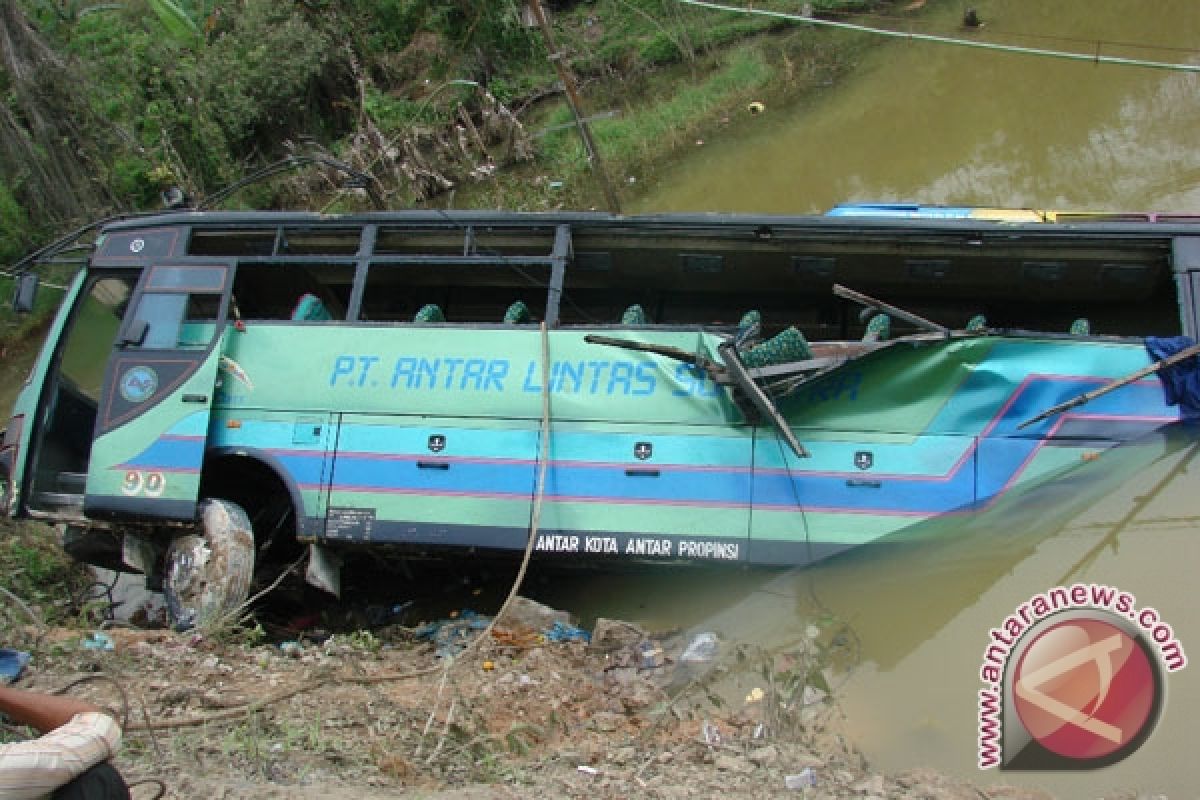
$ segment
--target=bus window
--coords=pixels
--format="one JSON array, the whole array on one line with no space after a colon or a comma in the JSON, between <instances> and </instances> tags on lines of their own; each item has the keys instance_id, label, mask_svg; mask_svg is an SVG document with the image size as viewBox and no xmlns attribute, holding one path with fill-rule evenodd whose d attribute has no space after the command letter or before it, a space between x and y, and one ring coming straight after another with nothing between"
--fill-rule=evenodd
<instances>
[{"instance_id":1,"label":"bus window","mask_svg":"<svg viewBox=\"0 0 1200 800\"><path fill-rule=\"evenodd\" d=\"M233 294L241 318L248 320L285 320L315 322L325 319L344 320L355 277L354 264L310 264L282 263L264 264L240 264L234 280ZM307 296L324 308L326 314L297 314L298 303Z\"/></svg>"},{"instance_id":2,"label":"bus window","mask_svg":"<svg viewBox=\"0 0 1200 800\"><path fill-rule=\"evenodd\" d=\"M99 396L110 349L115 338L132 292L134 275L115 277L107 277L97 280L80 302L62 351L61 373L66 382L76 391L95 403Z\"/></svg>"},{"instance_id":3,"label":"bus window","mask_svg":"<svg viewBox=\"0 0 1200 800\"><path fill-rule=\"evenodd\" d=\"M206 347L212 339L219 310L220 295L213 294L145 293L140 299L134 316L135 320L146 323L147 329L145 336L137 346L148 349L198 349Z\"/></svg>"}]
</instances>

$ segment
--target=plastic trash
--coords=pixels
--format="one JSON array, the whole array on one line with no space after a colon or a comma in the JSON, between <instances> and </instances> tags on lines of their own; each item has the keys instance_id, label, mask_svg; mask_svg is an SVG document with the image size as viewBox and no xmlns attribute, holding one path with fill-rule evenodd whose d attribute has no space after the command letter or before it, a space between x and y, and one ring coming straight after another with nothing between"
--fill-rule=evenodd
<instances>
[{"instance_id":1,"label":"plastic trash","mask_svg":"<svg viewBox=\"0 0 1200 800\"><path fill-rule=\"evenodd\" d=\"M637 647L638 667L641 669L650 669L660 667L665 663L665 657L661 646L654 642L648 640L640 642Z\"/></svg>"},{"instance_id":2,"label":"plastic trash","mask_svg":"<svg viewBox=\"0 0 1200 800\"><path fill-rule=\"evenodd\" d=\"M15 682L32 658L28 652L5 648L0 648L0 682L7 683Z\"/></svg>"},{"instance_id":3,"label":"plastic trash","mask_svg":"<svg viewBox=\"0 0 1200 800\"><path fill-rule=\"evenodd\" d=\"M568 642L577 641L586 643L590 642L591 636L590 632L569 624L564 623L560 621L555 621L551 627L543 633L547 641L556 642Z\"/></svg>"},{"instance_id":4,"label":"plastic trash","mask_svg":"<svg viewBox=\"0 0 1200 800\"><path fill-rule=\"evenodd\" d=\"M793 790L801 790L807 787L815 787L817 783L815 771L810 767L805 767L800 773L791 775L786 775L784 781L786 789Z\"/></svg>"},{"instance_id":5,"label":"plastic trash","mask_svg":"<svg viewBox=\"0 0 1200 800\"><path fill-rule=\"evenodd\" d=\"M709 745L720 745L723 738L719 727L714 723L705 720L702 725L702 733L705 743Z\"/></svg>"},{"instance_id":6,"label":"plastic trash","mask_svg":"<svg viewBox=\"0 0 1200 800\"><path fill-rule=\"evenodd\" d=\"M81 641L83 648L90 650L111 651L115 650L115 645L111 637L106 633L99 631L94 631Z\"/></svg>"},{"instance_id":7,"label":"plastic trash","mask_svg":"<svg viewBox=\"0 0 1200 800\"><path fill-rule=\"evenodd\" d=\"M455 656L464 649L467 645L479 632L488 627L492 617L479 614L471 610L463 610L451 618L425 623L418 627L414 633L415 638L431 641L435 647L435 655L440 658Z\"/></svg>"},{"instance_id":8,"label":"plastic trash","mask_svg":"<svg viewBox=\"0 0 1200 800\"><path fill-rule=\"evenodd\" d=\"M695 636L683 652L680 658L683 663L706 663L713 660L716 656L719 648L719 642L715 633L709 632L703 632Z\"/></svg>"}]
</instances>

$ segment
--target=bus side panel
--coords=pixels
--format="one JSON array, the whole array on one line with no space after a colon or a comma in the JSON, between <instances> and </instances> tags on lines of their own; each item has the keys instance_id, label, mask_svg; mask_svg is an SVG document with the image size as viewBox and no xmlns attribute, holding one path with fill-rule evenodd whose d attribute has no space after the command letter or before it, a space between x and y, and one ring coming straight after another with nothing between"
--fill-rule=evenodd
<instances>
[{"instance_id":1,"label":"bus side panel","mask_svg":"<svg viewBox=\"0 0 1200 800\"><path fill-rule=\"evenodd\" d=\"M325 535L328 541L401 543L508 548L523 548L529 526L538 446L538 423L533 420L479 419L342 414L331 477Z\"/></svg>"},{"instance_id":2,"label":"bus side panel","mask_svg":"<svg viewBox=\"0 0 1200 800\"><path fill-rule=\"evenodd\" d=\"M744 561L750 520L752 433L748 426L706 426L626 424L558 423L551 430L548 469L537 549L571 555L641 558L684 558Z\"/></svg>"},{"instance_id":3,"label":"bus side panel","mask_svg":"<svg viewBox=\"0 0 1200 800\"><path fill-rule=\"evenodd\" d=\"M332 414L297 411L271 412L233 407L214 411L208 442L210 455L219 457L234 455L258 460L270 468L287 486L296 507L299 538L307 541L320 536L324 529L332 445L337 427ZM220 482L222 475L205 476ZM211 463L206 468L220 469Z\"/></svg>"},{"instance_id":4,"label":"bus side panel","mask_svg":"<svg viewBox=\"0 0 1200 800\"><path fill-rule=\"evenodd\" d=\"M976 456L975 437L966 436L873 434L796 430L811 455L798 459L771 431L760 430L755 452L754 505L750 546L756 562L801 564L876 540L929 519L970 509L975 502Z\"/></svg>"}]
</instances>

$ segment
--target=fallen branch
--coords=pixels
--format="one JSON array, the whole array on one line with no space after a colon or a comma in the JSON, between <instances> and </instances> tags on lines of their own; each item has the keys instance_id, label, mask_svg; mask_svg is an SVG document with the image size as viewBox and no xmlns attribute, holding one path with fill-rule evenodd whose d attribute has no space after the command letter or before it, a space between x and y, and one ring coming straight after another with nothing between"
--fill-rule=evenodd
<instances>
[{"instance_id":1,"label":"fallen branch","mask_svg":"<svg viewBox=\"0 0 1200 800\"><path fill-rule=\"evenodd\" d=\"M36 613L24 602L18 597L7 589L0 587L0 593L7 597L27 614L34 623L40 628L43 633L47 631L48 627Z\"/></svg>"}]
</instances>

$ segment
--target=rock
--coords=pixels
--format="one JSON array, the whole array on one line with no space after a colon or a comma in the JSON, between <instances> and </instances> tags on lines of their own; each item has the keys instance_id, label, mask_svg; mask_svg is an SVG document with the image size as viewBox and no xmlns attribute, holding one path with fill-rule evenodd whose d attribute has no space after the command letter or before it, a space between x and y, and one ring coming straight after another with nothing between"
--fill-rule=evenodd
<instances>
[{"instance_id":1,"label":"rock","mask_svg":"<svg viewBox=\"0 0 1200 800\"><path fill-rule=\"evenodd\" d=\"M611 652L617 650L635 647L640 642L646 638L645 632L637 626L628 622L604 618L598 618L594 627L590 644L591 649L598 652Z\"/></svg>"},{"instance_id":2,"label":"rock","mask_svg":"<svg viewBox=\"0 0 1200 800\"><path fill-rule=\"evenodd\" d=\"M828 694L824 691L814 686L808 685L803 689L803 705L807 706L817 704L822 702L827 698Z\"/></svg>"},{"instance_id":3,"label":"rock","mask_svg":"<svg viewBox=\"0 0 1200 800\"><path fill-rule=\"evenodd\" d=\"M635 760L637 756L637 749L631 746L627 746L618 749L610 755L610 761L617 764L622 765L627 764Z\"/></svg>"},{"instance_id":4,"label":"rock","mask_svg":"<svg viewBox=\"0 0 1200 800\"><path fill-rule=\"evenodd\" d=\"M751 768L745 759L725 753L722 753L715 756L714 761L714 765L719 771L736 772L748 772Z\"/></svg>"},{"instance_id":5,"label":"rock","mask_svg":"<svg viewBox=\"0 0 1200 800\"><path fill-rule=\"evenodd\" d=\"M628 686L638 679L637 669L631 667L619 667L606 671L606 680L621 686Z\"/></svg>"},{"instance_id":6,"label":"rock","mask_svg":"<svg viewBox=\"0 0 1200 800\"><path fill-rule=\"evenodd\" d=\"M651 687L645 686L635 686L623 694L622 701L624 706L627 711L636 711L647 708L656 702L661 697L661 692Z\"/></svg>"},{"instance_id":7,"label":"rock","mask_svg":"<svg viewBox=\"0 0 1200 800\"><path fill-rule=\"evenodd\" d=\"M591 724L597 731L604 732L612 732L618 730L624 723L625 719L623 715L611 712L602 711L594 714L591 719Z\"/></svg>"},{"instance_id":8,"label":"rock","mask_svg":"<svg viewBox=\"0 0 1200 800\"><path fill-rule=\"evenodd\" d=\"M882 796L884 793L884 778L880 775L875 775L858 782L851 787L854 791L859 793L877 796Z\"/></svg>"},{"instance_id":9,"label":"rock","mask_svg":"<svg viewBox=\"0 0 1200 800\"><path fill-rule=\"evenodd\" d=\"M779 763L780 758L778 749L773 745L768 745L755 749L748 753L747 757L749 761L760 767L764 767L773 766Z\"/></svg>"}]
</instances>

